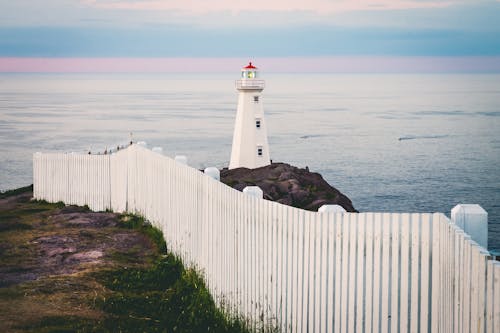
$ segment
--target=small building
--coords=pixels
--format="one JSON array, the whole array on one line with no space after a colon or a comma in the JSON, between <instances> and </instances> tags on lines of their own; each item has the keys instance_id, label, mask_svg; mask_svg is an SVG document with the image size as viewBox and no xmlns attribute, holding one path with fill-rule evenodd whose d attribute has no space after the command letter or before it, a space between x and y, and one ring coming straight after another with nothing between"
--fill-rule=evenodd
<instances>
[{"instance_id":1,"label":"small building","mask_svg":"<svg viewBox=\"0 0 500 333\"><path fill-rule=\"evenodd\" d=\"M265 86L265 82L259 78L258 68L250 62L247 66L243 67L241 71L241 78L236 81L236 87L239 93L237 110L234 131L229 169L243 167L252 169L268 165L270 164L270 154L267 136L267 125L265 120L261 94Z\"/></svg>"}]
</instances>

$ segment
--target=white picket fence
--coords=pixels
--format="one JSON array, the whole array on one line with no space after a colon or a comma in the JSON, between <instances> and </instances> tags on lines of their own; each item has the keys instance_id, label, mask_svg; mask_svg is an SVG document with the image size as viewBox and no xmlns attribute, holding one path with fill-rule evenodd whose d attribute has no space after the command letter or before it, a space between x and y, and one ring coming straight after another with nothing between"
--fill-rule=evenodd
<instances>
[{"instance_id":1,"label":"white picket fence","mask_svg":"<svg viewBox=\"0 0 500 333\"><path fill-rule=\"evenodd\" d=\"M359 213L319 213L306 211L245 195L205 175L197 170L140 146L134 145L111 155L34 154L34 198L53 202L62 201L67 204L86 205L97 211L109 209L119 212L126 211L141 214L162 230L169 250L180 256L187 265L196 267L203 273L210 290L219 305L231 313L244 316L256 331L278 326L283 332L500 332L500 263L490 260L489 253L478 245L443 214Z\"/></svg>"}]
</instances>

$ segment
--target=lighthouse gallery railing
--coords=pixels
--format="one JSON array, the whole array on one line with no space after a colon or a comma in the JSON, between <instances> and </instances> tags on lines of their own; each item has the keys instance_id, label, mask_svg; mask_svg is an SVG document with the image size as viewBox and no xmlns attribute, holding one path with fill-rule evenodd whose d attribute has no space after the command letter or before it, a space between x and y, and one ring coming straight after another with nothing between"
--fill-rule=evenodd
<instances>
[{"instance_id":1,"label":"lighthouse gallery railing","mask_svg":"<svg viewBox=\"0 0 500 333\"><path fill-rule=\"evenodd\" d=\"M108 209L120 212L128 211L143 215L163 231L169 250L179 255L185 263L201 270L217 303L231 313L244 315L255 329L277 326L283 331L307 332L500 332L500 265L443 214L350 213L340 214L311 212L248 196L208 177L196 170L134 144L127 149L111 155L35 154L33 162L34 182L34 198L53 202L62 201L68 204L87 205L96 212Z\"/></svg>"},{"instance_id":2,"label":"lighthouse gallery railing","mask_svg":"<svg viewBox=\"0 0 500 333\"><path fill-rule=\"evenodd\" d=\"M235 81L235 85L238 90L244 89L253 90L263 90L265 87L265 81L263 80L249 79L250 80L245 79L243 80L237 80Z\"/></svg>"}]
</instances>

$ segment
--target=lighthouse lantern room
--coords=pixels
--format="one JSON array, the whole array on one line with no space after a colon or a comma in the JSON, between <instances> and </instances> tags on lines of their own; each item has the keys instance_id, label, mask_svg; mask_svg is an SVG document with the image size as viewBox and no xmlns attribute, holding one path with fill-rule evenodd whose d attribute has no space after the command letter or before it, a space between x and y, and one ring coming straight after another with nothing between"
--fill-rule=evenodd
<instances>
[{"instance_id":1,"label":"lighthouse lantern room","mask_svg":"<svg viewBox=\"0 0 500 333\"><path fill-rule=\"evenodd\" d=\"M268 165L270 164L270 159L269 146L267 136L267 129L261 97L265 84L264 80L259 79L258 69L251 62L241 70L241 79L236 81L236 87L239 93L238 100L237 112L236 116L229 169L243 167L252 169Z\"/></svg>"}]
</instances>

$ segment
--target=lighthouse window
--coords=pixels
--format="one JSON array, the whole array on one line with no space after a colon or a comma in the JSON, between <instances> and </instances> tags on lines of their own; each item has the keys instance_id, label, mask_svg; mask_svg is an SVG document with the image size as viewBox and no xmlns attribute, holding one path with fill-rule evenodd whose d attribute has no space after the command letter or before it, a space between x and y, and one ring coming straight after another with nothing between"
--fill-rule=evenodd
<instances>
[{"instance_id":1,"label":"lighthouse window","mask_svg":"<svg viewBox=\"0 0 500 333\"><path fill-rule=\"evenodd\" d=\"M263 154L263 148L262 147L258 147L257 150L258 156L262 156Z\"/></svg>"},{"instance_id":2,"label":"lighthouse window","mask_svg":"<svg viewBox=\"0 0 500 333\"><path fill-rule=\"evenodd\" d=\"M256 128L260 128L261 126L261 121L262 120L258 119L256 121Z\"/></svg>"},{"instance_id":3,"label":"lighthouse window","mask_svg":"<svg viewBox=\"0 0 500 333\"><path fill-rule=\"evenodd\" d=\"M256 103L260 102L259 101L259 96L253 96L255 104Z\"/></svg>"}]
</instances>

